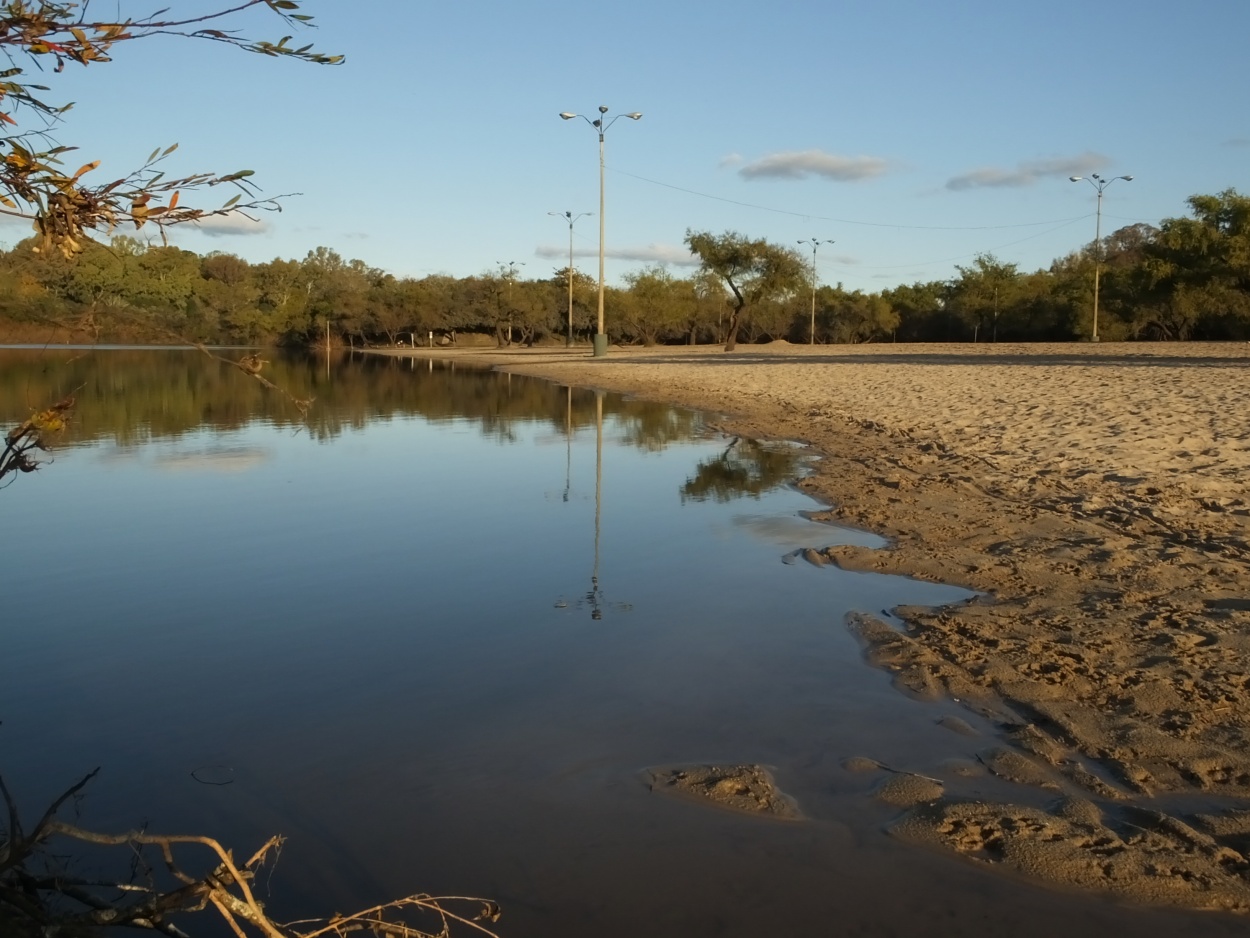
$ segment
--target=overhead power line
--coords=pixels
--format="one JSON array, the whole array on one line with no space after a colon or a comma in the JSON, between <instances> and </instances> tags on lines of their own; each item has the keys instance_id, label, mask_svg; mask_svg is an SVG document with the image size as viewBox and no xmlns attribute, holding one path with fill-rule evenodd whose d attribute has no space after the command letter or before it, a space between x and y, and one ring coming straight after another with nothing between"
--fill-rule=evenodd
<instances>
[{"instance_id":1,"label":"overhead power line","mask_svg":"<svg viewBox=\"0 0 1250 938\"><path fill-rule=\"evenodd\" d=\"M620 170L610 169L614 173L636 179L640 181L707 199L773 213L811 220L824 221L850 225L912 230L962 231L1005 229L1069 224L1089 217L1088 214L1065 219L1059 219L1002 225L954 226L913 225L845 219L777 208L714 195L663 182Z\"/></svg>"}]
</instances>

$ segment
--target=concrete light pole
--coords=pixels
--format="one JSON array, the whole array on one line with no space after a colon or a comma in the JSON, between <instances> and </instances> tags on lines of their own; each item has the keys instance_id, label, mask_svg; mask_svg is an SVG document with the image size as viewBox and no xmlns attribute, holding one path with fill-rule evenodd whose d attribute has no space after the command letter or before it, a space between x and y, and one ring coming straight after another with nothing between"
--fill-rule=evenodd
<instances>
[{"instance_id":1,"label":"concrete light pole","mask_svg":"<svg viewBox=\"0 0 1250 938\"><path fill-rule=\"evenodd\" d=\"M809 344L815 345L815 323L816 295L818 275L816 265L817 247L822 244L832 244L836 242L831 239L812 239L801 239L796 243L803 244L811 243L812 249L812 284L810 337Z\"/></svg>"},{"instance_id":2,"label":"concrete light pole","mask_svg":"<svg viewBox=\"0 0 1250 938\"><path fill-rule=\"evenodd\" d=\"M636 121L642 117L642 112L633 112L621 115L617 115L609 120L606 115L609 110L607 106L599 106L599 119L592 120L585 116L570 112L562 112L558 115L565 120L581 117L597 131L599 143L599 174L600 178L599 233L599 273L598 296L598 317L597 332L593 341L593 355L598 358L607 355L608 341L604 324L604 227L604 136L606 131L619 117L624 116Z\"/></svg>"},{"instance_id":3,"label":"concrete light pole","mask_svg":"<svg viewBox=\"0 0 1250 938\"><path fill-rule=\"evenodd\" d=\"M1096 188L1097 192L1095 255L1094 295L1093 300L1093 317L1091 341L1099 342L1098 327L1100 272L1102 256L1102 248L1100 231L1102 198L1104 189L1117 179L1132 181L1134 177L1130 175L1117 176L1110 179L1104 179L1098 174L1094 173L1088 178L1073 175L1069 178L1071 182L1087 181Z\"/></svg>"},{"instance_id":4,"label":"concrete light pole","mask_svg":"<svg viewBox=\"0 0 1250 938\"><path fill-rule=\"evenodd\" d=\"M574 215L570 210L562 212L550 212L546 214L567 219L569 230L568 294L568 327L566 346L570 348L573 346L573 227L576 220L581 217L593 215L593 213L585 212ZM599 327L602 332L602 320Z\"/></svg>"}]
</instances>

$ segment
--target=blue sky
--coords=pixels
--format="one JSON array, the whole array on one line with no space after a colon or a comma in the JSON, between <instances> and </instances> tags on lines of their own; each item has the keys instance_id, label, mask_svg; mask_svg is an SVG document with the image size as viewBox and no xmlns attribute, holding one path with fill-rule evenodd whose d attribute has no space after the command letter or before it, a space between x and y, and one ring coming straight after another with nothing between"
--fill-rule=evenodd
<instances>
[{"instance_id":1,"label":"blue sky","mask_svg":"<svg viewBox=\"0 0 1250 938\"><path fill-rule=\"evenodd\" d=\"M868 291L949 277L983 251L1032 271L1093 239L1095 191L1070 174L1134 175L1106 189L1102 230L1186 214L1186 197L1231 188L1250 193L1249 0L1054 2L1042 4L884 0L874 3L636 1L626 4L387 0L304 0L319 27L295 38L347 58L341 67L321 67L251 56L215 44L163 39L118 48L112 64L47 77L55 98L77 102L58 137L103 162L100 177L121 175L159 146L179 142L170 172L253 168L267 195L302 192L251 232L183 233L176 242L195 251L224 250L256 261L299 257L321 244L401 276L472 275L515 260L524 278L544 277L567 262L568 228L552 211L598 212L597 138L585 121L560 121L558 112L643 112L641 121L619 120L606 136L608 281L658 260L684 275L686 228L736 231L790 245L805 238L833 239L817 254L820 279ZM575 265L593 277L597 271L598 217L575 225ZM277 40L285 30L269 13L240 20L252 34ZM205 0L175 0L178 15L216 7ZM138 14L160 5L121 0L123 13ZM10 245L24 233L10 224L0 234Z\"/></svg>"}]
</instances>

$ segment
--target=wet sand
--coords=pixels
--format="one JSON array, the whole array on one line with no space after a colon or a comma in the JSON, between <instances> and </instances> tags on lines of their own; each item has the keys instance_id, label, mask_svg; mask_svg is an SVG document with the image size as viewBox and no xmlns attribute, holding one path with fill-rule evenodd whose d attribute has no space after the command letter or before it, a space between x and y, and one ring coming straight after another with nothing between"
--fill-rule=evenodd
<instances>
[{"instance_id":1,"label":"wet sand","mask_svg":"<svg viewBox=\"0 0 1250 938\"><path fill-rule=\"evenodd\" d=\"M955 766L945 787L883 784L884 799L902 811L892 829L900 836L1067 888L1111 893L1131 902L1250 912L1250 506L1244 488L1250 464L1250 345L1164 344L805 347L776 343L725 354L718 349L613 350L605 360L550 350L455 350L430 354L722 413L727 432L808 442L823 458L801 487L830 506L823 518L887 535L890 548L830 547L821 553L847 569L904 574L976 589L984 598L956 608L899 610L903 631L867 615L849 621L870 662L892 672L901 691L921 698L955 700L998 728L979 758L982 769L1011 784L1019 795L992 805L961 796Z\"/></svg>"}]
</instances>

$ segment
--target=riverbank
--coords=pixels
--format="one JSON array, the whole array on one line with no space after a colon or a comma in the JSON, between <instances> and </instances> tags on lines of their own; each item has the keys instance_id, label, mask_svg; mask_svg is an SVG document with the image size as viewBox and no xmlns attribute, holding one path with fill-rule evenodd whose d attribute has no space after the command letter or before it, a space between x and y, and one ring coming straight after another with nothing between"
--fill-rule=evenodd
<instances>
[{"instance_id":1,"label":"riverbank","mask_svg":"<svg viewBox=\"0 0 1250 938\"><path fill-rule=\"evenodd\" d=\"M808 347L776 344L725 354L714 348L617 350L597 361L583 352L488 350L419 352L721 413L730 433L804 441L823 457L802 487L830 506L824 518L885 534L893 543L886 551L831 546L825 558L851 569L906 574L976 589L985 599L953 609L900 609L907 631L898 632L867 616L851 623L872 662L893 672L901 690L925 698L950 697L996 722L999 737L982 752L979 769L1019 784L1019 804L988 804L926 788L896 826L896 833L1063 885L1113 892L1143 902L1250 912L1250 504L1243 488L1250 468L1250 345L1155 344Z\"/></svg>"}]
</instances>

